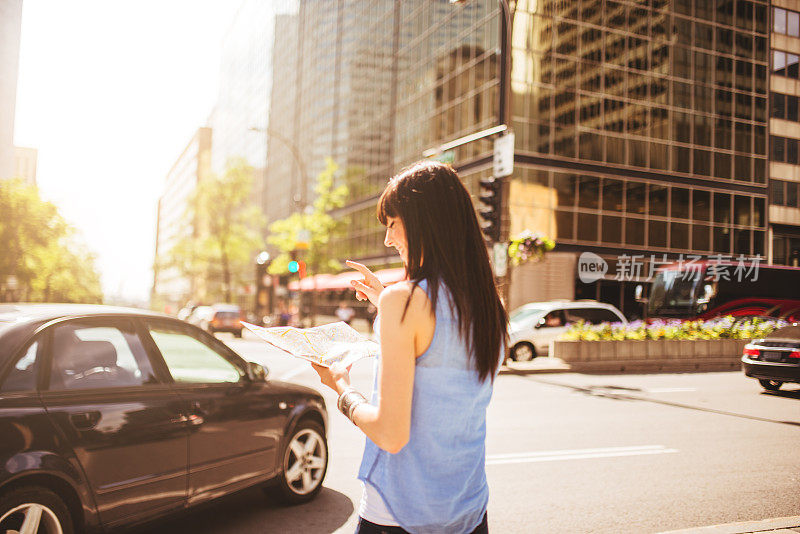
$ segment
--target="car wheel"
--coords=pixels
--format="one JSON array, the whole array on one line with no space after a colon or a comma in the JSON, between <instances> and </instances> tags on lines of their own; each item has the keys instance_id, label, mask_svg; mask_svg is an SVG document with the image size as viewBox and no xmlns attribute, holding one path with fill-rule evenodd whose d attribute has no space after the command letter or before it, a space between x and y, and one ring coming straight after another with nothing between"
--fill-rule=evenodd
<instances>
[{"instance_id":1,"label":"car wheel","mask_svg":"<svg viewBox=\"0 0 800 534\"><path fill-rule=\"evenodd\" d=\"M775 391L779 390L783 382L775 380L759 379L759 382L764 389L771 391Z\"/></svg>"},{"instance_id":2,"label":"car wheel","mask_svg":"<svg viewBox=\"0 0 800 534\"><path fill-rule=\"evenodd\" d=\"M516 361L529 361L533 359L536 355L535 349L531 343L527 342L520 342L515 345L512 349L511 354L512 359Z\"/></svg>"},{"instance_id":3,"label":"car wheel","mask_svg":"<svg viewBox=\"0 0 800 534\"><path fill-rule=\"evenodd\" d=\"M0 499L0 532L9 533L27 532L39 534L70 534L74 532L71 516L69 510L61 498L47 488L36 486L26 486L11 491Z\"/></svg>"},{"instance_id":4,"label":"car wheel","mask_svg":"<svg viewBox=\"0 0 800 534\"><path fill-rule=\"evenodd\" d=\"M306 420L300 422L292 432L282 456L282 464L281 473L269 489L272 494L285 504L293 505L307 502L313 499L321 491L328 464L328 448L324 430L317 422Z\"/></svg>"}]
</instances>

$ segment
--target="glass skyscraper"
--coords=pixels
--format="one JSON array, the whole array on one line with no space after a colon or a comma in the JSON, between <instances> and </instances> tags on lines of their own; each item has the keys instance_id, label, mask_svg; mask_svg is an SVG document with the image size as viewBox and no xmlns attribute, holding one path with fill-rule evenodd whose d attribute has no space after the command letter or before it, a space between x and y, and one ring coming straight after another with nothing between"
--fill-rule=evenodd
<instances>
[{"instance_id":1,"label":"glass skyscraper","mask_svg":"<svg viewBox=\"0 0 800 534\"><path fill-rule=\"evenodd\" d=\"M755 0L716 0L580 1L518 0L512 25L512 125L516 135L515 162L509 197L512 234L527 228L554 237L560 257L592 251L607 259L612 268L622 254L676 258L679 254L764 256L783 261L794 242L788 222L776 230L769 226L778 199L798 210L797 133L770 117L770 88L779 76L796 78L800 39L787 40L780 52L769 53L776 39L769 3ZM389 176L419 158L425 150L498 124L499 7L495 0L468 1L455 6L446 1L341 1L327 3L301 2L293 26L300 44L285 58L300 67L294 80L284 80L284 121L291 124L316 173L328 154L340 163L352 185L349 205L338 213L351 223L347 236L332 245L338 254L381 268L397 260L382 246L383 230L374 218L374 202ZM599 298L619 305L632 316L640 307L633 302L633 287L639 279L615 280L612 272L593 285L572 281L567 298ZM491 174L492 143L485 139L456 149L454 164L470 190L477 195L477 180ZM797 125L797 89L772 99ZM266 184L291 182L289 172L273 173L271 159ZM524 300L526 291L516 291L512 282L511 293Z\"/></svg>"}]
</instances>

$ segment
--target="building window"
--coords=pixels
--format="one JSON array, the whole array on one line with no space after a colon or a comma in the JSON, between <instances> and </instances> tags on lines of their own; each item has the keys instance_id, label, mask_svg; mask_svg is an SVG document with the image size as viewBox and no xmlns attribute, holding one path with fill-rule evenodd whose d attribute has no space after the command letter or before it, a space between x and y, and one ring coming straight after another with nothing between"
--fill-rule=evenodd
<instances>
[{"instance_id":1,"label":"building window","mask_svg":"<svg viewBox=\"0 0 800 534\"><path fill-rule=\"evenodd\" d=\"M798 101L800 100L797 96L780 94L781 93L771 93L771 114L772 118L775 118L797 122L800 121L800 117L798 117Z\"/></svg>"},{"instance_id":2,"label":"building window","mask_svg":"<svg viewBox=\"0 0 800 534\"><path fill-rule=\"evenodd\" d=\"M770 203L773 205L800 208L800 183L781 180L771 180L770 190L771 194Z\"/></svg>"},{"instance_id":3,"label":"building window","mask_svg":"<svg viewBox=\"0 0 800 534\"><path fill-rule=\"evenodd\" d=\"M796 139L786 138L778 136L771 136L770 139L771 148L770 152L772 161L794 164L800 163L798 160L798 140Z\"/></svg>"},{"instance_id":4,"label":"building window","mask_svg":"<svg viewBox=\"0 0 800 534\"><path fill-rule=\"evenodd\" d=\"M794 79L800 79L800 59L798 55L776 50L773 50L773 63L772 68L773 74Z\"/></svg>"},{"instance_id":5,"label":"building window","mask_svg":"<svg viewBox=\"0 0 800 534\"><path fill-rule=\"evenodd\" d=\"M773 31L776 33L796 37L800 36L800 13L776 7L777 8L773 8Z\"/></svg>"}]
</instances>

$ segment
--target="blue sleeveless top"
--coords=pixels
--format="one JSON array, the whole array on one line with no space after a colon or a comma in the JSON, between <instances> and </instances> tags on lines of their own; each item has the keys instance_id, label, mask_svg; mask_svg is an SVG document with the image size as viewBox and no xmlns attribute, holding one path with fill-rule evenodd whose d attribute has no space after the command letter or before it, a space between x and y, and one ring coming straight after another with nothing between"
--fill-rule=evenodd
<instances>
[{"instance_id":1,"label":"blue sleeveless top","mask_svg":"<svg viewBox=\"0 0 800 534\"><path fill-rule=\"evenodd\" d=\"M374 487L399 525L412 534L469 533L479 525L487 508L489 494L485 471L486 410L492 394L492 381L480 381L469 350L460 333L447 288L441 283L435 313L435 330L430 346L416 361L412 402L410 437L405 447L395 455L382 450L367 437L358 478ZM377 406L380 395L377 358L371 403ZM430 296L427 280L422 280L419 285Z\"/></svg>"}]
</instances>

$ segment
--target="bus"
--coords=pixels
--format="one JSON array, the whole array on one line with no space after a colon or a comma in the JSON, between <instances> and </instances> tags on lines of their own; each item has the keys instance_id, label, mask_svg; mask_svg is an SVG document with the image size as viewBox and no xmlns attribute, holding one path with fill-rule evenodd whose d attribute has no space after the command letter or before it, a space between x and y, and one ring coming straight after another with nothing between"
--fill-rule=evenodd
<instances>
[{"instance_id":1,"label":"bus","mask_svg":"<svg viewBox=\"0 0 800 534\"><path fill-rule=\"evenodd\" d=\"M756 263L716 262L705 261L693 263L676 263L660 267L648 286L636 286L636 300L644 304L646 318L709 319L721 316L759 316L783 318L791 322L800 321L800 268Z\"/></svg>"}]
</instances>

